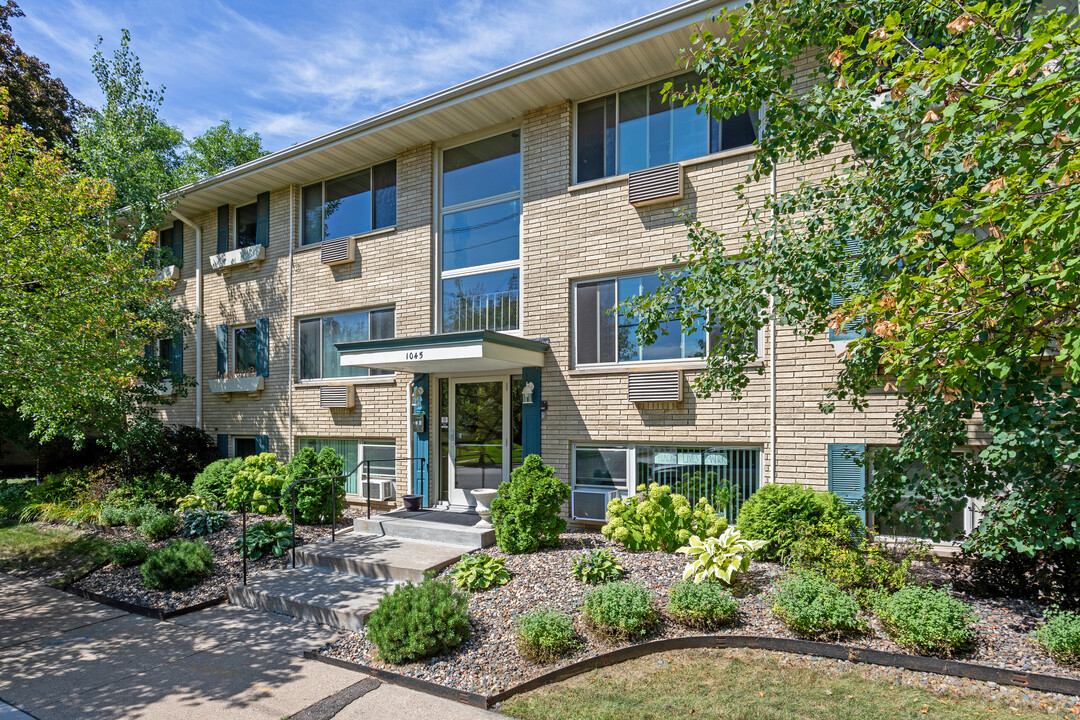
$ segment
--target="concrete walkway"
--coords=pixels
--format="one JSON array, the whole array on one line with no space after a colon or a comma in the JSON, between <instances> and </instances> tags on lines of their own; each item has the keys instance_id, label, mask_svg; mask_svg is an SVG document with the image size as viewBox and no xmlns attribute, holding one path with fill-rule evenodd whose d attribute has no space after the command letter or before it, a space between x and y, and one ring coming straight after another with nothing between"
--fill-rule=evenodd
<instances>
[{"instance_id":1,"label":"concrete walkway","mask_svg":"<svg viewBox=\"0 0 1080 720\"><path fill-rule=\"evenodd\" d=\"M0 701L41 720L94 717L123 718L212 717L216 720L290 717L365 680L361 674L302 658L303 650L315 649L336 636L339 631L277 615L225 605L163 622L116 610L41 585L0 574ZM352 720L362 718L437 718L444 720L491 718L494 714L399 687L370 682L360 696L331 717ZM0 720L18 716L0 704Z\"/></svg>"}]
</instances>

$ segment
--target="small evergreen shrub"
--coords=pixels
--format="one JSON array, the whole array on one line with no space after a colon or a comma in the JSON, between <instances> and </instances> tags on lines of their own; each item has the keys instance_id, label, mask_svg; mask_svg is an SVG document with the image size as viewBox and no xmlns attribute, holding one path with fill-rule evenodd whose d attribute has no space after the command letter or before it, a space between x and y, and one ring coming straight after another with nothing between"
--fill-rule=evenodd
<instances>
[{"instance_id":1,"label":"small evergreen shrub","mask_svg":"<svg viewBox=\"0 0 1080 720\"><path fill-rule=\"evenodd\" d=\"M511 554L529 553L547 547L556 547L559 543L559 536L566 528L566 520L558 516L561 506L570 498L571 488L554 475L554 469L544 464L538 455L528 455L522 465L512 471L510 481L501 484L491 506L491 516L495 529L496 541L500 549Z\"/></svg>"},{"instance_id":2,"label":"small evergreen shrub","mask_svg":"<svg viewBox=\"0 0 1080 720\"><path fill-rule=\"evenodd\" d=\"M345 500L344 478L334 481L324 479L302 483L293 491L296 500L297 522L309 525L330 523L335 503L330 493L332 485L336 498L336 509L339 520L342 516ZM332 448L324 447L317 455L311 447L305 447L298 451L286 466L288 477L286 486L302 478L328 478L342 475L344 471L343 460Z\"/></svg>"},{"instance_id":3,"label":"small evergreen shrub","mask_svg":"<svg viewBox=\"0 0 1080 720\"><path fill-rule=\"evenodd\" d=\"M116 506L107 504L102 506L100 513L101 523L106 526L113 527L127 525L129 512Z\"/></svg>"},{"instance_id":4,"label":"small evergreen shrub","mask_svg":"<svg viewBox=\"0 0 1080 720\"><path fill-rule=\"evenodd\" d=\"M371 614L367 623L367 636L377 648L380 659L393 664L398 664L443 654L452 650L470 637L471 628L467 612L468 596L455 590L452 584L429 578L418 584L406 582L381 598L377 607Z\"/></svg>"},{"instance_id":5,"label":"small evergreen shrub","mask_svg":"<svg viewBox=\"0 0 1080 720\"><path fill-rule=\"evenodd\" d=\"M217 532L227 527L230 521L228 513L213 510L201 509L194 509L184 512L181 518L181 524L180 531L183 536L192 538L201 537Z\"/></svg>"},{"instance_id":6,"label":"small evergreen shrub","mask_svg":"<svg viewBox=\"0 0 1080 720\"><path fill-rule=\"evenodd\" d=\"M791 553L793 546L805 529L827 521L845 523L852 513L838 496L830 492L819 492L797 484L770 484L762 487L752 494L741 507L737 520L737 526L744 538L766 541L765 545L754 554L758 558L771 561L786 560Z\"/></svg>"},{"instance_id":7,"label":"small evergreen shrub","mask_svg":"<svg viewBox=\"0 0 1080 720\"><path fill-rule=\"evenodd\" d=\"M614 582L601 585L587 594L584 601L583 610L586 623L592 630L605 637L622 640L638 639L648 634L656 624L658 617L653 596L644 586L623 582Z\"/></svg>"},{"instance_id":8,"label":"small evergreen shrub","mask_svg":"<svg viewBox=\"0 0 1080 720\"><path fill-rule=\"evenodd\" d=\"M807 636L837 637L862 631L865 627L858 617L859 607L855 600L835 584L817 574L804 571L796 571L793 575L777 584L773 599L773 613L796 633Z\"/></svg>"},{"instance_id":9,"label":"small evergreen shrub","mask_svg":"<svg viewBox=\"0 0 1080 720\"><path fill-rule=\"evenodd\" d=\"M1065 611L1048 611L1044 623L1036 629L1033 635L1037 642L1046 649L1047 653L1057 662L1063 664L1076 665L1080 664L1080 613Z\"/></svg>"},{"instance_id":10,"label":"small evergreen shrub","mask_svg":"<svg viewBox=\"0 0 1080 720\"><path fill-rule=\"evenodd\" d=\"M246 533L247 559L258 560L264 555L271 555L275 557L282 557L285 552L293 547L292 526L283 521L267 521L248 527ZM237 539L234 544L234 549L240 552L244 551L244 537Z\"/></svg>"},{"instance_id":11,"label":"small evergreen shrub","mask_svg":"<svg viewBox=\"0 0 1080 720\"><path fill-rule=\"evenodd\" d=\"M142 534L149 540L153 542L159 541L171 536L180 528L181 523L181 519L174 514L161 512L146 519L138 527L138 531Z\"/></svg>"},{"instance_id":12,"label":"small evergreen shrub","mask_svg":"<svg viewBox=\"0 0 1080 720\"><path fill-rule=\"evenodd\" d=\"M714 580L708 580L701 582L679 581L670 588L667 612L679 623L690 627L711 630L731 623L736 618L740 603L721 582Z\"/></svg>"},{"instance_id":13,"label":"small evergreen shrub","mask_svg":"<svg viewBox=\"0 0 1080 720\"><path fill-rule=\"evenodd\" d=\"M600 584L620 580L623 576L624 570L610 550L605 548L590 551L578 556L573 562L571 573L579 581L589 584Z\"/></svg>"},{"instance_id":14,"label":"small evergreen shrub","mask_svg":"<svg viewBox=\"0 0 1080 720\"><path fill-rule=\"evenodd\" d=\"M240 510L241 502L248 502L247 511L259 514L273 514L281 511L280 501L271 499L281 495L288 477L285 465L277 460L276 456L269 452L243 458L241 467L232 478L230 485L225 494L225 506L233 510Z\"/></svg>"},{"instance_id":15,"label":"small evergreen shrub","mask_svg":"<svg viewBox=\"0 0 1080 720\"><path fill-rule=\"evenodd\" d=\"M243 467L243 458L229 459L225 458L211 463L200 473L195 477L191 488L193 493L200 496L220 503L225 501L226 494L236 473Z\"/></svg>"},{"instance_id":16,"label":"small evergreen shrub","mask_svg":"<svg viewBox=\"0 0 1080 720\"><path fill-rule=\"evenodd\" d=\"M140 568L144 585L152 589L187 590L210 576L213 568L213 558L211 550L205 543L176 539L164 548L152 552Z\"/></svg>"},{"instance_id":17,"label":"small evergreen shrub","mask_svg":"<svg viewBox=\"0 0 1080 720\"><path fill-rule=\"evenodd\" d=\"M643 485L639 486L637 495L622 499L616 498L610 501L607 510L609 521L601 529L602 535L621 544L631 551L658 550L673 552L688 542L691 536L702 538L719 536L727 526L726 519L718 515L706 499L701 497L693 508L685 496L678 494L672 494L669 486L652 483L647 488Z\"/></svg>"},{"instance_id":18,"label":"small evergreen shrub","mask_svg":"<svg viewBox=\"0 0 1080 720\"><path fill-rule=\"evenodd\" d=\"M487 589L494 586L506 584L510 578L510 573L505 568L505 560L494 558L488 554L464 554L449 574L459 588L475 591Z\"/></svg>"},{"instance_id":19,"label":"small evergreen shrub","mask_svg":"<svg viewBox=\"0 0 1080 720\"><path fill-rule=\"evenodd\" d=\"M111 549L110 556L113 563L124 567L128 567L141 564L146 560L150 552L149 547L143 540L131 540L117 543Z\"/></svg>"},{"instance_id":20,"label":"small evergreen shrub","mask_svg":"<svg viewBox=\"0 0 1080 720\"><path fill-rule=\"evenodd\" d=\"M955 599L946 590L917 586L907 586L891 595L879 597L874 604L877 615L891 638L899 644L922 653L934 655L948 655L970 643L975 635L969 626L978 619L967 605Z\"/></svg>"},{"instance_id":21,"label":"small evergreen shrub","mask_svg":"<svg viewBox=\"0 0 1080 720\"><path fill-rule=\"evenodd\" d=\"M516 633L518 649L522 656L541 663L551 663L574 649L577 645L572 618L558 610L539 609L522 615L516 623Z\"/></svg>"}]
</instances>

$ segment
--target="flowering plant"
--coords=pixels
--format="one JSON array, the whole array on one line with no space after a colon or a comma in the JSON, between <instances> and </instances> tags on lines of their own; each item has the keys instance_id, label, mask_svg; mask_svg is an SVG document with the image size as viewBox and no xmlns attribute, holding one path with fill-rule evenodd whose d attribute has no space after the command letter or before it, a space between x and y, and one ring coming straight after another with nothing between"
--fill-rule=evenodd
<instances>
[{"instance_id":1,"label":"flowering plant","mask_svg":"<svg viewBox=\"0 0 1080 720\"><path fill-rule=\"evenodd\" d=\"M614 498L609 504L607 509L609 520L601 529L603 535L618 542L633 551L661 549L670 552L688 542L691 536L706 537L717 537L727 526L726 520L718 515L705 498L701 499L692 507L686 497L678 494L672 494L669 486L652 483L647 488L643 485L639 486L637 495L624 499Z\"/></svg>"}]
</instances>

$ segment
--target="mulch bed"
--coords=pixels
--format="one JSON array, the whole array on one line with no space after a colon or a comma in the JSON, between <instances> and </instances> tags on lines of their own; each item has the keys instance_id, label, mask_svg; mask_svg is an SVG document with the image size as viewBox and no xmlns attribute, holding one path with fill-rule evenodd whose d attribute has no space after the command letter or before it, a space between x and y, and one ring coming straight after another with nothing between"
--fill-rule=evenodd
<instances>
[{"instance_id":1,"label":"mulch bed","mask_svg":"<svg viewBox=\"0 0 1080 720\"><path fill-rule=\"evenodd\" d=\"M451 654L397 667L378 661L376 649L362 633L352 633L319 651L322 655L393 671L466 691L491 695L563 665L618 648L586 631L578 612L589 587L570 575L571 561L584 550L606 547L611 549L627 572L627 579L647 585L665 607L668 588L680 578L686 562L684 556L660 552L631 553L595 533L564 533L561 548L525 555L507 555L493 547L484 551L496 557L504 557L513 576L507 585L474 594L468 604L474 635ZM960 592L955 595L972 606L979 617L973 647L953 659L991 666L1080 679L1080 669L1058 665L1030 640L1029 633L1041 619L1043 608L1036 603L1021 600L973 598ZM541 606L561 609L574 617L582 647L556 665L540 665L518 655L513 630L517 615ZM781 565L754 561L742 584L739 621L731 627L714 633L797 638L771 615L768 594L772 582L787 572ZM908 652L889 639L875 620L868 618L872 629L867 635L842 641L845 645L897 652ZM648 640L703 634L700 630L686 629L666 617ZM938 581L945 575L933 564L925 569L926 577Z\"/></svg>"}]
</instances>

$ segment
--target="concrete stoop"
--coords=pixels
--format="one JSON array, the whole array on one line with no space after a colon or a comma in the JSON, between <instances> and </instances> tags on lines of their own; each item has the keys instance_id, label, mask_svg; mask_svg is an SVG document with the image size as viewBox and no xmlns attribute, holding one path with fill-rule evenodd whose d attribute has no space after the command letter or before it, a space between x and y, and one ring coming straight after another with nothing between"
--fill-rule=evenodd
<instances>
[{"instance_id":1,"label":"concrete stoop","mask_svg":"<svg viewBox=\"0 0 1080 720\"><path fill-rule=\"evenodd\" d=\"M439 570L456 562L466 549L459 546L359 533L355 531L334 542L325 542L296 548L296 564L363 577L394 581L422 581L425 572Z\"/></svg>"},{"instance_id":2,"label":"concrete stoop","mask_svg":"<svg viewBox=\"0 0 1080 720\"><path fill-rule=\"evenodd\" d=\"M416 511L396 510L366 518L354 518L354 532L408 540L415 540L462 547L466 552L480 549L495 544L495 533L492 527L477 527L480 517L477 513L440 510L426 510Z\"/></svg>"}]
</instances>

